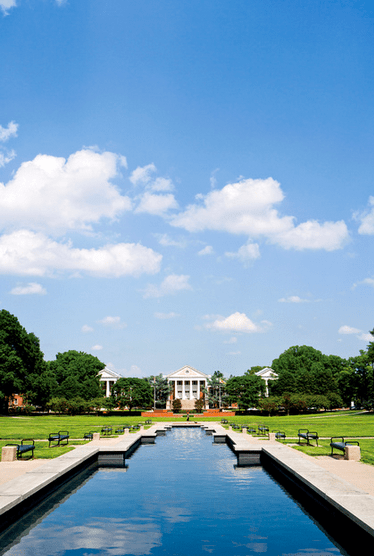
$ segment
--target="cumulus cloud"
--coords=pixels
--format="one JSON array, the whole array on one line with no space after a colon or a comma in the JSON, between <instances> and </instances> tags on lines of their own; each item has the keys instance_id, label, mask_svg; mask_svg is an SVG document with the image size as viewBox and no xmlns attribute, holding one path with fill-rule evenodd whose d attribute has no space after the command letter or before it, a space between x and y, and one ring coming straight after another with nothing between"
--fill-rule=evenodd
<instances>
[{"instance_id":1,"label":"cumulus cloud","mask_svg":"<svg viewBox=\"0 0 374 556\"><path fill-rule=\"evenodd\" d=\"M94 351L99 351L103 349L103 346L98 344L95 345L90 348Z\"/></svg>"},{"instance_id":2,"label":"cumulus cloud","mask_svg":"<svg viewBox=\"0 0 374 556\"><path fill-rule=\"evenodd\" d=\"M8 10L13 7L16 7L16 0L0 0L0 8L3 12L4 15L8 15Z\"/></svg>"},{"instance_id":3,"label":"cumulus cloud","mask_svg":"<svg viewBox=\"0 0 374 556\"><path fill-rule=\"evenodd\" d=\"M358 220L361 221L361 225L359 226L358 233L365 235L374 235L374 196L370 196L368 201L369 207L366 211L359 213L355 213L354 217Z\"/></svg>"},{"instance_id":4,"label":"cumulus cloud","mask_svg":"<svg viewBox=\"0 0 374 556\"><path fill-rule=\"evenodd\" d=\"M198 252L199 257L200 256L209 255L214 253L214 250L212 246L209 245L207 246Z\"/></svg>"},{"instance_id":5,"label":"cumulus cloud","mask_svg":"<svg viewBox=\"0 0 374 556\"><path fill-rule=\"evenodd\" d=\"M47 293L45 288L40 284L33 282L31 282L24 286L18 286L12 289L10 293L14 295L29 295L31 294L44 295Z\"/></svg>"},{"instance_id":6,"label":"cumulus cloud","mask_svg":"<svg viewBox=\"0 0 374 556\"><path fill-rule=\"evenodd\" d=\"M146 298L157 298L162 297L168 295L172 295L184 290L193 290L189 282L189 275L177 275L173 274L166 277L163 281L159 287L151 284L145 289L143 297Z\"/></svg>"},{"instance_id":7,"label":"cumulus cloud","mask_svg":"<svg viewBox=\"0 0 374 556\"><path fill-rule=\"evenodd\" d=\"M122 329L127 327L127 323L121 322L121 317L117 316L113 317L114 316L107 316L97 322L107 327L113 328L116 329Z\"/></svg>"},{"instance_id":8,"label":"cumulus cloud","mask_svg":"<svg viewBox=\"0 0 374 556\"><path fill-rule=\"evenodd\" d=\"M83 333L90 333L94 331L94 330L91 326L87 325L83 325L81 330L82 330Z\"/></svg>"},{"instance_id":9,"label":"cumulus cloud","mask_svg":"<svg viewBox=\"0 0 374 556\"><path fill-rule=\"evenodd\" d=\"M224 256L231 258L235 258L242 262L244 266L248 266L250 262L260 257L260 252L258 243L248 243L240 247L237 252L226 252Z\"/></svg>"},{"instance_id":10,"label":"cumulus cloud","mask_svg":"<svg viewBox=\"0 0 374 556\"><path fill-rule=\"evenodd\" d=\"M83 249L73 248L70 243L59 243L50 239L41 233L36 233L26 230L20 230L11 234L0 236L0 274L10 274L44 276L54 274L58 272L82 272L93 276L110 277L116 277L128 275L138 276L144 273L153 274L159 272L162 256L151 249L138 244L127 244L123 243L106 245L97 249Z\"/></svg>"},{"instance_id":11,"label":"cumulus cloud","mask_svg":"<svg viewBox=\"0 0 374 556\"><path fill-rule=\"evenodd\" d=\"M166 194L162 195L158 194L153 194L149 192L145 192L140 198L140 202L135 210L135 213L147 213L160 216L164 216L169 210L173 209L178 208L178 204L173 194Z\"/></svg>"},{"instance_id":12,"label":"cumulus cloud","mask_svg":"<svg viewBox=\"0 0 374 556\"><path fill-rule=\"evenodd\" d=\"M118 173L118 168L123 162L122 157L110 152L99 153L85 149L72 154L68 159L39 154L32 161L24 162L7 184L0 183L0 221L3 229L15 229L21 226L33 230L57 234L64 233L68 230L92 230L92 223L98 223L102 218L114 219L132 207L130 199L122 195L111 181Z\"/></svg>"},{"instance_id":13,"label":"cumulus cloud","mask_svg":"<svg viewBox=\"0 0 374 556\"><path fill-rule=\"evenodd\" d=\"M338 333L341 334L345 335L354 334L360 340L367 342L374 342L374 336L369 333L365 333L361 330L356 328L345 325L339 328Z\"/></svg>"},{"instance_id":14,"label":"cumulus cloud","mask_svg":"<svg viewBox=\"0 0 374 556\"><path fill-rule=\"evenodd\" d=\"M236 337L232 337L228 340L224 341L225 344L233 344L237 343L237 339Z\"/></svg>"},{"instance_id":15,"label":"cumulus cloud","mask_svg":"<svg viewBox=\"0 0 374 556\"><path fill-rule=\"evenodd\" d=\"M235 332L252 333L263 332L264 330L263 326L258 325L253 322L243 313L236 312L232 314L226 318L221 317L206 325L206 328L217 331L229 332L230 333Z\"/></svg>"},{"instance_id":16,"label":"cumulus cloud","mask_svg":"<svg viewBox=\"0 0 374 556\"><path fill-rule=\"evenodd\" d=\"M155 312L157 313L154 313L155 318L162 320L174 319L180 316L179 314L173 312L165 313L159 312Z\"/></svg>"},{"instance_id":17,"label":"cumulus cloud","mask_svg":"<svg viewBox=\"0 0 374 556\"><path fill-rule=\"evenodd\" d=\"M155 165L152 163L143 167L137 167L132 173L129 179L135 186L148 184L151 180L153 175L157 170Z\"/></svg>"},{"instance_id":18,"label":"cumulus cloud","mask_svg":"<svg viewBox=\"0 0 374 556\"><path fill-rule=\"evenodd\" d=\"M15 158L16 154L14 150L10 150L12 151L7 151L1 152L0 150L0 167L3 167L10 162Z\"/></svg>"},{"instance_id":19,"label":"cumulus cloud","mask_svg":"<svg viewBox=\"0 0 374 556\"><path fill-rule=\"evenodd\" d=\"M324 249L329 251L341 248L348 237L348 231L344 222L326 222L322 224L315 221L309 221L296 226L294 216L280 216L274 206L280 203L284 198L280 184L271 178L265 179L246 179L234 184L228 184L220 190L214 190L205 195L198 195L197 199L201 203L188 206L186 210L172 217L170 221L172 226L180 227L192 232L207 230L225 231L234 234L243 234L253 238L263 237L272 243L278 244L284 248L305 249Z\"/></svg>"},{"instance_id":20,"label":"cumulus cloud","mask_svg":"<svg viewBox=\"0 0 374 556\"><path fill-rule=\"evenodd\" d=\"M311 301L307 299L303 299L298 296L290 296L286 298L281 298L277 301L284 303L307 303Z\"/></svg>"}]
</instances>

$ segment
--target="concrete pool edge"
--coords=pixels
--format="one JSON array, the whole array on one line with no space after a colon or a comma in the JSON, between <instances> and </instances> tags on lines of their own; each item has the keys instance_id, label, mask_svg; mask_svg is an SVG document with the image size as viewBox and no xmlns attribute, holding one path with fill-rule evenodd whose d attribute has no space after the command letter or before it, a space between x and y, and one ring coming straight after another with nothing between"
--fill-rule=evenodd
<instances>
[{"instance_id":1,"label":"concrete pool edge","mask_svg":"<svg viewBox=\"0 0 374 556\"><path fill-rule=\"evenodd\" d=\"M374 538L374 497L366 493L315 464L302 458L299 452L276 442L253 440L249 435L228 431L218 424L210 423L195 423L169 423L153 425L150 429L121 437L116 444L108 445L93 445L89 443L46 463L35 469L0 486L0 520L3 530L15 520L69 479L85 468L96 462L105 464L109 462L117 463L121 458L124 462L138 446L154 442L157 435L163 435L173 426L201 427L207 434L212 435L215 443L227 443L238 459L238 465L246 465L267 463L292 479L295 483L303 486L320 498L363 531Z\"/></svg>"}]
</instances>

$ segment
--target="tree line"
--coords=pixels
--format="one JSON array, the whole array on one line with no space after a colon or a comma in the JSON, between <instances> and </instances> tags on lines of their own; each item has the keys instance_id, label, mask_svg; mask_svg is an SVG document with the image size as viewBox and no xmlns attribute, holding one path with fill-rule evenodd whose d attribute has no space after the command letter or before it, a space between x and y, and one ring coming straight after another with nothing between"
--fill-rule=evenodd
<instances>
[{"instance_id":1,"label":"tree line","mask_svg":"<svg viewBox=\"0 0 374 556\"><path fill-rule=\"evenodd\" d=\"M45 362L38 338L32 332L28 333L15 316L3 309L0 313L0 414L6 414L11 400L16 393L22 395L26 404L63 413L80 413L105 408L109 409L164 407L170 392L168 381L161 375L144 378L129 377L120 379L114 384L110 398L105 398L98 374L106 365L97 358L89 354L72 350L57 354L55 360ZM269 397L265 397L265 382L255 373L265 367L251 367L241 376L232 376L225 378L222 372L216 371L212 376L204 393L210 407L228 407L236 403L240 410L256 407L270 414L282 408L285 412L301 411L311 407L327 409L352 405L374 410L374 342L369 342L366 350L360 350L359 355L346 359L333 355L326 355L310 346L292 346L272 362L271 366L278 376L277 380L269 381ZM200 411L205 402L197 400L196 409Z\"/></svg>"}]
</instances>

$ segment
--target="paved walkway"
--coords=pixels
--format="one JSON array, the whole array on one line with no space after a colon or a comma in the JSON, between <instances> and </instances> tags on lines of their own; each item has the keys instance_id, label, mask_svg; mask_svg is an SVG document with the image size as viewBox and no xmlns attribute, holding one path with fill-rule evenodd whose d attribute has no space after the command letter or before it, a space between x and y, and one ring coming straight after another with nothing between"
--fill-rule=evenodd
<instances>
[{"instance_id":1,"label":"paved walkway","mask_svg":"<svg viewBox=\"0 0 374 556\"><path fill-rule=\"evenodd\" d=\"M326 456L312 457L298 451L300 457L308 459L328 471L360 489L364 492L374 496L374 466L353 461L346 461L340 456L334 457ZM0 484L3 484L11 480L37 468L52 460L44 459L29 460L10 462L0 462ZM123 439L123 435L117 438L102 438L98 441L93 441L90 445L98 445L102 446L115 444ZM263 444L268 441L262 439L243 435L243 438L251 442L258 442ZM289 447L290 450L294 449Z\"/></svg>"}]
</instances>

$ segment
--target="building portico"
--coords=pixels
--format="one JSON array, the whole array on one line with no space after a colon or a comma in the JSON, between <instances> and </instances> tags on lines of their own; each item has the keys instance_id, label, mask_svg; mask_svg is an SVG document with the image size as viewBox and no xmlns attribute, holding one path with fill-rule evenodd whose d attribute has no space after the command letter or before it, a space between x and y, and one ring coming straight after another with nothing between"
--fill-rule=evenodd
<instances>
[{"instance_id":1,"label":"building portico","mask_svg":"<svg viewBox=\"0 0 374 556\"><path fill-rule=\"evenodd\" d=\"M166 408L168 409L172 409L172 403L174 399L180 399L181 401L183 410L195 410L195 401L198 399L206 399L203 390L207 388L210 376L189 366L185 366L180 369L165 376L171 386L171 392L167 401ZM208 404L206 400L205 405L206 410L208 408Z\"/></svg>"}]
</instances>

